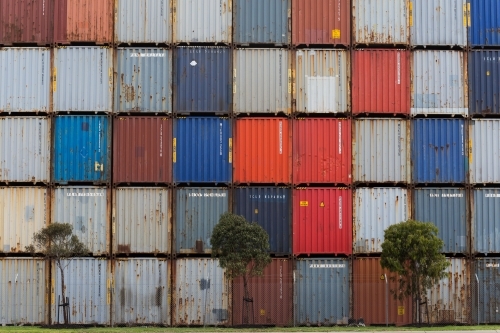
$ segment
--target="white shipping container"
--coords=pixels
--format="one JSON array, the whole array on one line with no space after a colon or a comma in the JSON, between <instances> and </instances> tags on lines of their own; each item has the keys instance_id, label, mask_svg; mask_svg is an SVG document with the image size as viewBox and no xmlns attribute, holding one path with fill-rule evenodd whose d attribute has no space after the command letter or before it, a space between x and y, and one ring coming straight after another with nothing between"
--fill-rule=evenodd
<instances>
[{"instance_id":1,"label":"white shipping container","mask_svg":"<svg viewBox=\"0 0 500 333\"><path fill-rule=\"evenodd\" d=\"M471 121L469 136L469 156L470 178L470 182L474 184L500 183L500 120L496 119L475 119Z\"/></svg>"}]
</instances>

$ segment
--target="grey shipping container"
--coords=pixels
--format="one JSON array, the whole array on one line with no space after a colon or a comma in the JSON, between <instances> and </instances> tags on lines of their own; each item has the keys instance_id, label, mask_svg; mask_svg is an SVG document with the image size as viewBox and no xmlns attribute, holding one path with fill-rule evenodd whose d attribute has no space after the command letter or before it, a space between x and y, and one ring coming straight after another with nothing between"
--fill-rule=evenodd
<instances>
[{"instance_id":1,"label":"grey shipping container","mask_svg":"<svg viewBox=\"0 0 500 333\"><path fill-rule=\"evenodd\" d=\"M473 249L472 250L473 254L481 253L486 255L493 253L500 253L500 226L498 222L500 219L500 188L475 188L473 192L471 208L471 217L472 221L471 226L472 230L471 232Z\"/></svg>"},{"instance_id":2,"label":"grey shipping container","mask_svg":"<svg viewBox=\"0 0 500 333\"><path fill-rule=\"evenodd\" d=\"M472 282L472 296L471 301L472 305L473 317L472 323L477 324L496 324L500 323L500 314L499 310L500 304L500 258L478 258L474 260L474 269L471 284Z\"/></svg>"},{"instance_id":3,"label":"grey shipping container","mask_svg":"<svg viewBox=\"0 0 500 333\"><path fill-rule=\"evenodd\" d=\"M500 183L500 120L496 119L475 119L470 122L469 143L469 156L470 178L470 182L474 184Z\"/></svg>"}]
</instances>

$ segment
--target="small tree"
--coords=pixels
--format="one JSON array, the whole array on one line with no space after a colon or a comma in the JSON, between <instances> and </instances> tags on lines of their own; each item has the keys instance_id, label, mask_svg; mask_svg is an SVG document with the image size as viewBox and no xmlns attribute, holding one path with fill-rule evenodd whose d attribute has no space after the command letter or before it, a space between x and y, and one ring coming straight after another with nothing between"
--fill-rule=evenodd
<instances>
[{"instance_id":1,"label":"small tree","mask_svg":"<svg viewBox=\"0 0 500 333\"><path fill-rule=\"evenodd\" d=\"M210 241L212 248L212 257L218 257L220 266L225 269L229 278L243 277L244 293L244 304L251 300L248 288L248 280L253 276L262 275L264 269L271 261L269 253L270 246L268 233L261 226L256 223L249 223L244 217L226 212L220 218L219 222L214 228ZM248 306L246 306L246 317L248 320Z\"/></svg>"},{"instance_id":2,"label":"small tree","mask_svg":"<svg viewBox=\"0 0 500 333\"><path fill-rule=\"evenodd\" d=\"M61 273L61 290L63 303L65 303L65 294L64 271L70 261L63 266L62 261L63 260L87 254L89 251L83 243L79 240L77 236L72 234L73 226L67 223L53 223L50 224L33 235L33 243L26 247L26 251L34 253L36 252L44 254L47 260L54 260ZM65 324L68 324L69 320L69 311L65 305L63 308L63 315Z\"/></svg>"},{"instance_id":3,"label":"small tree","mask_svg":"<svg viewBox=\"0 0 500 333\"><path fill-rule=\"evenodd\" d=\"M411 220L390 226L386 229L384 235L384 241L382 245L381 266L397 274L399 290L392 290L394 297L401 300L410 296L417 302L419 308L421 304L421 300L423 293L437 283L443 278L447 276L445 270L450 265L443 254L441 253L444 243L438 236L438 228L433 224L429 222L422 222ZM419 323L421 322L419 315Z\"/></svg>"}]
</instances>

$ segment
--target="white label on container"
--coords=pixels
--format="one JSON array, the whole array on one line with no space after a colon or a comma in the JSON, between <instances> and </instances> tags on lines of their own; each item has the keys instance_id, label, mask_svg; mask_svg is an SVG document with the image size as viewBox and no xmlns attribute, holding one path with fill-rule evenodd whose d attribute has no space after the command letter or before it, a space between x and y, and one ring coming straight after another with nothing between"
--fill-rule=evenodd
<instances>
[{"instance_id":1,"label":"white label on container","mask_svg":"<svg viewBox=\"0 0 500 333\"><path fill-rule=\"evenodd\" d=\"M342 198L343 197L339 196L339 229L342 229Z\"/></svg>"},{"instance_id":2,"label":"white label on container","mask_svg":"<svg viewBox=\"0 0 500 333\"><path fill-rule=\"evenodd\" d=\"M500 198L500 194L485 194L485 197L488 198Z\"/></svg>"},{"instance_id":3,"label":"white label on container","mask_svg":"<svg viewBox=\"0 0 500 333\"><path fill-rule=\"evenodd\" d=\"M162 137L163 135L162 128L163 124L160 124L160 157L162 157L162 153L163 153L162 149L163 147L162 145L163 141Z\"/></svg>"},{"instance_id":4,"label":"white label on container","mask_svg":"<svg viewBox=\"0 0 500 333\"><path fill-rule=\"evenodd\" d=\"M500 264L496 263L498 264L491 263L487 263L486 266L488 268L493 268L497 267L496 268L500 267Z\"/></svg>"},{"instance_id":5,"label":"white label on container","mask_svg":"<svg viewBox=\"0 0 500 333\"><path fill-rule=\"evenodd\" d=\"M464 143L464 125L461 125L461 136L462 156L466 155L464 153L465 146Z\"/></svg>"},{"instance_id":6,"label":"white label on container","mask_svg":"<svg viewBox=\"0 0 500 333\"><path fill-rule=\"evenodd\" d=\"M437 197L448 198L463 197L463 194L457 193L441 193L443 194L436 193L432 193L428 195L431 197Z\"/></svg>"},{"instance_id":7,"label":"white label on container","mask_svg":"<svg viewBox=\"0 0 500 333\"><path fill-rule=\"evenodd\" d=\"M338 131L339 147L339 155L343 154L342 153L342 123L340 122L338 122Z\"/></svg>"},{"instance_id":8,"label":"white label on container","mask_svg":"<svg viewBox=\"0 0 500 333\"><path fill-rule=\"evenodd\" d=\"M343 264L310 264L309 268L343 268L346 266Z\"/></svg>"},{"instance_id":9,"label":"white label on container","mask_svg":"<svg viewBox=\"0 0 500 333\"><path fill-rule=\"evenodd\" d=\"M101 121L99 121L98 124L98 152L101 153L101 134L102 136L101 127Z\"/></svg>"},{"instance_id":10,"label":"white label on container","mask_svg":"<svg viewBox=\"0 0 500 333\"><path fill-rule=\"evenodd\" d=\"M397 84L400 85L401 74L400 69L400 52L398 52L397 55Z\"/></svg>"},{"instance_id":11,"label":"white label on container","mask_svg":"<svg viewBox=\"0 0 500 333\"><path fill-rule=\"evenodd\" d=\"M198 63L194 60L190 62L191 67L192 66L196 66L197 64Z\"/></svg>"},{"instance_id":12,"label":"white label on container","mask_svg":"<svg viewBox=\"0 0 500 333\"><path fill-rule=\"evenodd\" d=\"M223 124L221 122L219 125L219 155L222 156L223 147L222 136L223 136L222 134L223 126L222 128Z\"/></svg>"},{"instance_id":13,"label":"white label on container","mask_svg":"<svg viewBox=\"0 0 500 333\"><path fill-rule=\"evenodd\" d=\"M279 121L279 153L281 156L282 152L282 121Z\"/></svg>"}]
</instances>

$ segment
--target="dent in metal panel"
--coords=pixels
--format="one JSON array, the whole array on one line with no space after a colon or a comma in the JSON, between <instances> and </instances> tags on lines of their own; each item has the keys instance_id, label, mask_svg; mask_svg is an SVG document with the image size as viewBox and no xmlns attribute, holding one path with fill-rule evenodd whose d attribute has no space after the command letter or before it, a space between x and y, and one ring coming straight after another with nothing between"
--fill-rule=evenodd
<instances>
[{"instance_id":1,"label":"dent in metal panel","mask_svg":"<svg viewBox=\"0 0 500 333\"><path fill-rule=\"evenodd\" d=\"M170 0L117 0L115 4L115 42L120 43L168 43L172 41L171 32L171 23Z\"/></svg>"},{"instance_id":2,"label":"dent in metal panel","mask_svg":"<svg viewBox=\"0 0 500 333\"><path fill-rule=\"evenodd\" d=\"M212 234L212 230L219 221L220 216L224 213L228 211L229 201L227 188L178 188L176 195L176 218L175 223L176 227L175 242L176 240L175 248L177 253L211 253L210 239Z\"/></svg>"},{"instance_id":3,"label":"dent in metal panel","mask_svg":"<svg viewBox=\"0 0 500 333\"><path fill-rule=\"evenodd\" d=\"M48 48L2 48L0 51L0 71L2 75L0 82L0 112L49 112L50 66L50 52Z\"/></svg>"},{"instance_id":4,"label":"dent in metal panel","mask_svg":"<svg viewBox=\"0 0 500 333\"><path fill-rule=\"evenodd\" d=\"M464 53L461 51L425 51L413 51L412 86L412 100L411 115L425 114L447 114L468 116L466 82L466 66L464 60Z\"/></svg>"},{"instance_id":5,"label":"dent in metal panel","mask_svg":"<svg viewBox=\"0 0 500 333\"><path fill-rule=\"evenodd\" d=\"M292 105L292 74L291 57L289 58L289 51L284 49L238 49L233 52L234 57L233 72L233 113L279 113L290 114Z\"/></svg>"},{"instance_id":6,"label":"dent in metal panel","mask_svg":"<svg viewBox=\"0 0 500 333\"><path fill-rule=\"evenodd\" d=\"M171 216L170 201L171 194L169 190L165 188L149 188L121 188L115 189L112 219L113 249L114 253L170 253Z\"/></svg>"},{"instance_id":7,"label":"dent in metal panel","mask_svg":"<svg viewBox=\"0 0 500 333\"><path fill-rule=\"evenodd\" d=\"M114 94L114 106L115 112L156 112L171 113L172 79L171 62L172 64L172 51L158 48L121 48L116 51L117 62L115 91Z\"/></svg>"},{"instance_id":8,"label":"dent in metal panel","mask_svg":"<svg viewBox=\"0 0 500 333\"><path fill-rule=\"evenodd\" d=\"M167 260L152 258L135 258L133 259L121 259L114 261L114 269L113 284L114 292L113 297L113 324L157 324L170 325L170 304L169 300L170 284L170 272Z\"/></svg>"},{"instance_id":9,"label":"dent in metal panel","mask_svg":"<svg viewBox=\"0 0 500 333\"><path fill-rule=\"evenodd\" d=\"M348 111L350 106L349 97L349 62L346 51L338 50L300 50L296 51L296 68L294 93L297 105L297 112L318 113L344 113Z\"/></svg>"},{"instance_id":10,"label":"dent in metal panel","mask_svg":"<svg viewBox=\"0 0 500 333\"><path fill-rule=\"evenodd\" d=\"M225 270L220 267L218 259L178 259L176 262L176 268L174 298L174 325L227 325L230 319L229 304L229 284L225 276Z\"/></svg>"},{"instance_id":11,"label":"dent in metal panel","mask_svg":"<svg viewBox=\"0 0 500 333\"><path fill-rule=\"evenodd\" d=\"M354 177L354 182L410 182L410 173L411 169L409 155L410 157L409 122L405 120L377 119L367 119L355 121L355 134L353 163Z\"/></svg>"},{"instance_id":12,"label":"dent in metal panel","mask_svg":"<svg viewBox=\"0 0 500 333\"><path fill-rule=\"evenodd\" d=\"M468 0L468 9L469 13L468 18L469 36L469 45L473 47L478 46L500 46L500 22L499 18L500 8L500 3L496 0Z\"/></svg>"},{"instance_id":13,"label":"dent in metal panel","mask_svg":"<svg viewBox=\"0 0 500 333\"><path fill-rule=\"evenodd\" d=\"M50 145L51 135L49 118L45 117L6 117L0 119L0 180L8 182L41 182L48 183L50 180Z\"/></svg>"},{"instance_id":14,"label":"dent in metal panel","mask_svg":"<svg viewBox=\"0 0 500 333\"><path fill-rule=\"evenodd\" d=\"M471 206L471 210L472 228L471 235L473 239L472 243L473 249L473 254L481 253L486 255L492 253L500 253L500 226L498 222L500 219L500 188L485 188L483 189L473 189L473 200Z\"/></svg>"},{"instance_id":15,"label":"dent in metal panel","mask_svg":"<svg viewBox=\"0 0 500 333\"><path fill-rule=\"evenodd\" d=\"M10 253L11 252L24 252L26 246L32 244L33 234L46 227L49 219L48 212L48 190L44 187L2 187L0 191L0 252Z\"/></svg>"},{"instance_id":16,"label":"dent in metal panel","mask_svg":"<svg viewBox=\"0 0 500 333\"><path fill-rule=\"evenodd\" d=\"M470 182L474 184L481 183L500 183L500 120L494 119L483 119L479 120L472 120L470 129L469 148Z\"/></svg>"},{"instance_id":17,"label":"dent in metal panel","mask_svg":"<svg viewBox=\"0 0 500 333\"><path fill-rule=\"evenodd\" d=\"M477 258L474 263L475 269L475 274L471 278L472 300L473 324L483 324L500 323L500 314L499 310L500 304L500 260L497 258Z\"/></svg>"},{"instance_id":18,"label":"dent in metal panel","mask_svg":"<svg viewBox=\"0 0 500 333\"><path fill-rule=\"evenodd\" d=\"M113 49L105 47L83 47L64 47L54 49L54 66L52 69L52 88L54 103L54 111L95 111L112 112L112 100L113 70L112 59Z\"/></svg>"},{"instance_id":19,"label":"dent in metal panel","mask_svg":"<svg viewBox=\"0 0 500 333\"><path fill-rule=\"evenodd\" d=\"M471 115L482 114L480 115L500 114L500 51L492 50L475 50L468 52L469 72L469 106Z\"/></svg>"},{"instance_id":20,"label":"dent in metal panel","mask_svg":"<svg viewBox=\"0 0 500 333\"><path fill-rule=\"evenodd\" d=\"M402 188L357 188L355 192L354 212L355 216L354 230L355 238L354 249L355 253L379 253L383 251L381 246L384 241L384 232L390 226L407 220L410 215L410 201L406 189Z\"/></svg>"}]
</instances>

